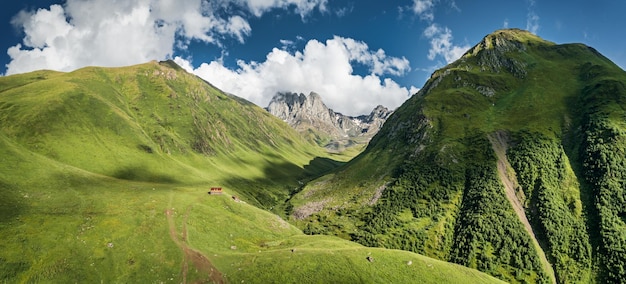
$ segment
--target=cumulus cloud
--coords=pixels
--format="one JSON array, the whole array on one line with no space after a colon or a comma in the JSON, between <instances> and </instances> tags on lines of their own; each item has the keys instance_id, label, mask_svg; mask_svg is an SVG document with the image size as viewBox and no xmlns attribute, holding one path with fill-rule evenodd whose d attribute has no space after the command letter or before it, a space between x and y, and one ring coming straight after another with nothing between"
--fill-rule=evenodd
<instances>
[{"instance_id":1,"label":"cumulus cloud","mask_svg":"<svg viewBox=\"0 0 626 284\"><path fill-rule=\"evenodd\" d=\"M295 41L281 39L277 48L268 53L264 62L251 62L239 61L235 70L225 67L221 58L194 68L190 60L176 57L175 51L185 49L193 40L221 46L225 39L231 38L243 43L252 31L248 18L259 17L273 9L285 9L300 15L303 20L314 11L327 12L327 0L127 0L68 0L62 5L52 5L48 8L21 12L13 18L12 24L24 33L23 42L10 47L7 51L11 59L6 71L7 75L42 69L69 71L86 66L122 66L172 58L184 68L197 74L224 90L265 106L276 92L291 91L307 93L313 91L320 93L330 107L348 114L360 114L371 111L378 103L394 108L404 102L415 88L408 90L385 76L390 75L401 76L410 70L407 58L388 56L383 49L371 50L365 43L348 38L335 37L324 42L310 40L302 50L296 51L296 43L305 40L298 36ZM354 75L353 64L366 67L369 71L366 76Z\"/></svg>"},{"instance_id":2,"label":"cumulus cloud","mask_svg":"<svg viewBox=\"0 0 626 284\"><path fill-rule=\"evenodd\" d=\"M266 106L277 92L295 92L307 94L312 91L319 93L330 108L349 115L358 115L370 112L378 103L393 108L403 103L416 88L412 87L408 90L389 78L383 78L384 74L401 75L410 70L408 59L387 56L383 50L370 50L367 44L353 39L336 36L324 42L313 40L308 41L303 50L292 53L282 49L274 48L266 57L264 62L246 62L239 60L237 70L231 70L218 61L202 64L197 68L192 68L187 59L176 57L175 62L221 89L249 100L261 106ZM369 67L369 74L364 76L355 75L352 65L355 61Z\"/></svg>"},{"instance_id":3,"label":"cumulus cloud","mask_svg":"<svg viewBox=\"0 0 626 284\"><path fill-rule=\"evenodd\" d=\"M430 44L431 46L427 57L431 60L433 60L438 56L443 56L447 63L451 63L459 58L471 47L467 44L459 46L452 43L453 38L451 29L445 27L441 27L436 24L432 24L424 30L424 36L430 40Z\"/></svg>"},{"instance_id":4,"label":"cumulus cloud","mask_svg":"<svg viewBox=\"0 0 626 284\"><path fill-rule=\"evenodd\" d=\"M11 59L6 71L7 75L42 69L49 69L67 71L89 65L108 66L118 66L136 64L155 59L160 60L173 57L175 47L184 48L192 40L200 41L220 46L220 41L229 36L243 43L252 31L246 15L259 16L272 9L288 9L293 7L295 12L304 17L315 9L325 12L327 0L223 0L219 1L197 0L134 0L122 1L100 0L68 0L64 5L52 5L48 8L29 12L23 11L13 18L12 24L25 33L23 43L10 47L7 52ZM240 15L227 15L233 6L247 13Z\"/></svg>"}]
</instances>

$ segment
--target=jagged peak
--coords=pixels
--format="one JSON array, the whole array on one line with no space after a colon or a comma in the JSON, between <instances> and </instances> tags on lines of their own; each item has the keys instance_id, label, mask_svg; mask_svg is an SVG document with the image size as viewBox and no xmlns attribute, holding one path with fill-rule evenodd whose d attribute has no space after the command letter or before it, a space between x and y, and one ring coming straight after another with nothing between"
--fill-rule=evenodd
<instances>
[{"instance_id":1,"label":"jagged peak","mask_svg":"<svg viewBox=\"0 0 626 284\"><path fill-rule=\"evenodd\" d=\"M328 108L324 103L322 98L317 92L310 92L307 96L302 93L287 92L277 93L265 109L272 114L286 122L297 130L309 136L313 133L317 133L315 142L329 143L323 146L333 149L350 145L354 142L350 138L359 137L372 137L382 126L384 122L392 112L385 107L380 105L373 109L371 113L358 116L357 117L345 115ZM326 137L331 139L331 143L323 139L319 137Z\"/></svg>"},{"instance_id":2,"label":"jagged peak","mask_svg":"<svg viewBox=\"0 0 626 284\"><path fill-rule=\"evenodd\" d=\"M311 99L316 100L320 100L322 99L320 95L318 93L311 91L313 92L310 92L308 97Z\"/></svg>"},{"instance_id":3,"label":"jagged peak","mask_svg":"<svg viewBox=\"0 0 626 284\"><path fill-rule=\"evenodd\" d=\"M283 103L293 108L295 105L302 106L306 105L309 107L315 106L319 108L327 109L328 108L323 101L320 95L315 92L311 92L307 95L302 93L288 92L278 92L271 100L268 108L274 104L279 104Z\"/></svg>"},{"instance_id":4,"label":"jagged peak","mask_svg":"<svg viewBox=\"0 0 626 284\"><path fill-rule=\"evenodd\" d=\"M383 114L387 116L393 112L394 111L391 111L386 107L382 105L377 105L372 111L370 114L371 115L379 115Z\"/></svg>"}]
</instances>

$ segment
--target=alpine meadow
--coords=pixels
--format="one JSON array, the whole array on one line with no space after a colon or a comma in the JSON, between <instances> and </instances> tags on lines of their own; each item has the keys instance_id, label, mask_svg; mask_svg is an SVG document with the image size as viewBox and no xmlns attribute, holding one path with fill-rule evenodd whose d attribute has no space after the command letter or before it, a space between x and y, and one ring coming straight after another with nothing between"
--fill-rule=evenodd
<instances>
[{"instance_id":1,"label":"alpine meadow","mask_svg":"<svg viewBox=\"0 0 626 284\"><path fill-rule=\"evenodd\" d=\"M233 94L227 94L168 60L125 67L87 67L70 72L40 71L0 77L0 282L7 283L548 283L622 283L626 277L626 72L588 45L557 44L520 29L502 29L488 35L456 61L434 72L423 87L392 113L384 108L384 123L364 148L368 136L335 148L310 119L301 119L307 128L299 132L264 109ZM324 106L325 117L340 117Z\"/></svg>"},{"instance_id":2,"label":"alpine meadow","mask_svg":"<svg viewBox=\"0 0 626 284\"><path fill-rule=\"evenodd\" d=\"M433 283L445 281L498 282L495 278L468 268L404 251L367 247L332 236L307 236L279 216L284 214L284 203L299 184L346 161L350 156L332 154L304 139L286 124L253 104L222 92L170 62L152 63L122 68L89 67L69 73L42 71L0 78L0 156L3 161L0 165L0 280L7 283L36 282L71 283L119 282L130 283L208 283L379 282L410 282L417 277ZM210 187L223 187L223 195L208 195Z\"/></svg>"}]
</instances>

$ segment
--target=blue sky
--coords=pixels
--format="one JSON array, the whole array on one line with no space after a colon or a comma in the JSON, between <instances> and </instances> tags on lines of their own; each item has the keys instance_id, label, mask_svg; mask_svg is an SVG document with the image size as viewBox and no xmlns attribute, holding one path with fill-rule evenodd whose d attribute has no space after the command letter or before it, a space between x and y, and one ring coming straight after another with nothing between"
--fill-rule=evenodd
<instances>
[{"instance_id":1,"label":"blue sky","mask_svg":"<svg viewBox=\"0 0 626 284\"><path fill-rule=\"evenodd\" d=\"M42 69L69 71L86 66L124 66L155 60L173 59L183 67L226 91L265 107L274 94L281 91L318 92L329 106L337 111L353 115L366 113L379 104L394 108L398 106L423 85L433 71L455 60L467 49L495 30L508 27L527 29L548 40L558 43L580 42L594 47L622 68L626 67L626 1L610 0L583 1L513 0L477 0L473 1L435 0L358 1L352 0L74 0L63 1L42 0L24 0L5 3L1 12L0 73L7 75Z\"/></svg>"}]
</instances>

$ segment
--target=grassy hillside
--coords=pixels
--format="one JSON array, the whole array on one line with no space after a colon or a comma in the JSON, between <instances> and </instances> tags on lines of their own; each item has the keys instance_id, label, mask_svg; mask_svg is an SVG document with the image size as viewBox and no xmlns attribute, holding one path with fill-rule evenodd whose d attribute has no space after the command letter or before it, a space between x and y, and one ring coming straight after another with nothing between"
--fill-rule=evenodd
<instances>
[{"instance_id":1,"label":"grassy hillside","mask_svg":"<svg viewBox=\"0 0 626 284\"><path fill-rule=\"evenodd\" d=\"M302 139L297 134L256 106L221 92L206 83L166 62L161 64L153 63L126 68L109 69L87 68L66 74L41 72L2 78L2 98L0 102L2 129L5 136L30 150L60 162L91 172L125 180L193 183L222 179L234 173L246 171L251 179L268 179L268 187L261 190L247 191L245 181L223 181L257 204L270 205L285 198L283 185L272 184L272 180L292 176L291 183L295 184L297 173L311 158L325 154ZM207 167L220 170L206 171Z\"/></svg>"},{"instance_id":2,"label":"grassy hillside","mask_svg":"<svg viewBox=\"0 0 626 284\"><path fill-rule=\"evenodd\" d=\"M334 237L308 237L276 215L260 208L282 213L281 204L302 181L339 165L344 156L330 154L307 142L282 122L250 103L225 94L169 62L153 63L123 68L87 68L68 73L43 71L0 78L0 239L0 283L61 283L84 282L126 283L281 282L409 282L418 278L430 283L461 282L489 283L498 281L477 271L407 252L366 247ZM222 186L226 193L217 196L206 194L211 186Z\"/></svg>"},{"instance_id":3,"label":"grassy hillside","mask_svg":"<svg viewBox=\"0 0 626 284\"><path fill-rule=\"evenodd\" d=\"M579 44L557 45L520 30L501 30L489 35L457 61L435 72L423 88L396 111L363 153L338 171L309 183L292 201L294 208L292 216L305 232L337 235L370 246L404 249L475 268L510 282L554 282L563 283L618 282L624 279L626 225L622 208L624 197L622 177L625 145L623 138L626 92L626 73L592 48Z\"/></svg>"},{"instance_id":4,"label":"grassy hillside","mask_svg":"<svg viewBox=\"0 0 626 284\"><path fill-rule=\"evenodd\" d=\"M2 183L2 221L0 228L2 234L0 274L5 282L126 282L130 283L163 282L225 282L238 283L242 281L257 283L280 282L355 282L378 283L384 282L407 283L417 277L431 284L445 281L485 283L496 282L494 279L475 271L407 252L368 248L333 237L309 237L277 216L240 201L234 201L229 194L211 196L206 194L206 187L127 181L89 173L30 152L21 151L4 139L1 146L3 157L14 157L11 168L3 167L2 180L12 179L11 184ZM375 262L367 261L369 255Z\"/></svg>"}]
</instances>

